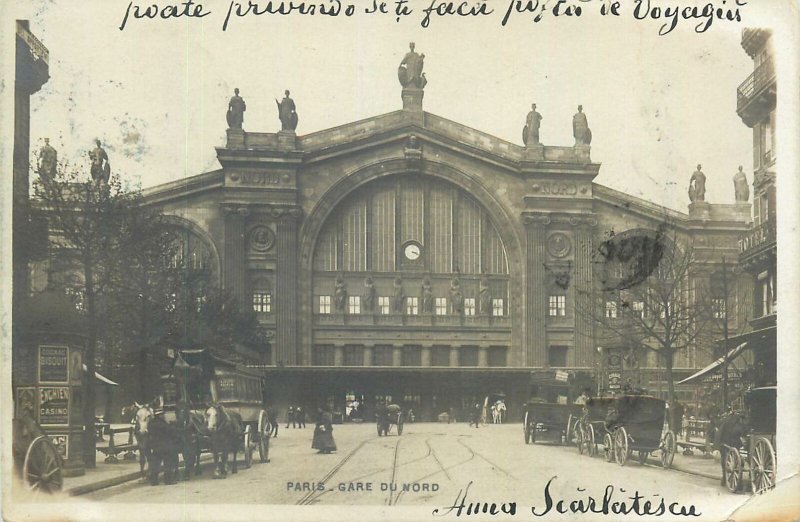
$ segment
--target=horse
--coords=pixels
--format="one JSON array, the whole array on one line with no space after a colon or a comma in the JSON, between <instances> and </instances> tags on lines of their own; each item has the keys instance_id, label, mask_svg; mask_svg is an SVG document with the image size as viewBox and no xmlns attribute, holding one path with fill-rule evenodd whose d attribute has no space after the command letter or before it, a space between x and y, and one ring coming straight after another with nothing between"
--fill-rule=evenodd
<instances>
[{"instance_id":1,"label":"horse","mask_svg":"<svg viewBox=\"0 0 800 522\"><path fill-rule=\"evenodd\" d=\"M205 429L205 425L203 416L192 411L186 402L180 401L176 406L176 424L180 433L181 443L181 452L184 463L184 478L188 480L193 469L195 475L201 475L200 457Z\"/></svg>"},{"instance_id":2,"label":"horse","mask_svg":"<svg viewBox=\"0 0 800 522\"><path fill-rule=\"evenodd\" d=\"M722 474L722 484L725 485L725 478L726 474L725 463L728 450L733 448L741 450L743 444L742 437L747 434L748 428L745 416L742 412L735 411L724 414L718 417L714 423L713 434L713 449L720 451L720 462Z\"/></svg>"},{"instance_id":3,"label":"horse","mask_svg":"<svg viewBox=\"0 0 800 522\"><path fill-rule=\"evenodd\" d=\"M181 431L176 424L169 423L164 419L163 412L157 410L154 417L149 423L149 434L148 438L149 452L149 477L151 485L159 485L159 475L163 465L165 477L165 483L168 485L176 483L179 476L178 467L178 455L182 448L182 440Z\"/></svg>"},{"instance_id":4,"label":"horse","mask_svg":"<svg viewBox=\"0 0 800 522\"><path fill-rule=\"evenodd\" d=\"M143 479L145 476L145 466L149 463L150 457L150 450L149 437L150 439L149 427L150 423L154 417L154 410L148 403L144 404L134 403L133 408L123 409L123 413L132 409L134 412L131 422L134 426L134 433L139 449L139 454L140 472Z\"/></svg>"},{"instance_id":5,"label":"horse","mask_svg":"<svg viewBox=\"0 0 800 522\"><path fill-rule=\"evenodd\" d=\"M228 453L233 453L231 469L232 474L237 474L237 453L242 441L244 430L241 416L235 412L228 411L221 405L215 404L208 407L205 413L206 428L209 434L215 467L214 478L227 478L227 468Z\"/></svg>"}]
</instances>

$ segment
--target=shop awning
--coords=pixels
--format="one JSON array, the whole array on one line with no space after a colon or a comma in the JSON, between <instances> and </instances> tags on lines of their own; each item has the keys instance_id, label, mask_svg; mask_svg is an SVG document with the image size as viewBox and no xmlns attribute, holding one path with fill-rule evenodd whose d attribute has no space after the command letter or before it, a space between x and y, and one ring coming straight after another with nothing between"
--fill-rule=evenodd
<instances>
[{"instance_id":1,"label":"shop awning","mask_svg":"<svg viewBox=\"0 0 800 522\"><path fill-rule=\"evenodd\" d=\"M109 385L118 386L118 383L115 382L104 376L98 372L95 372L95 377L97 380ZM84 372L88 371L87 365L83 364L82 368Z\"/></svg>"},{"instance_id":2,"label":"shop awning","mask_svg":"<svg viewBox=\"0 0 800 522\"><path fill-rule=\"evenodd\" d=\"M743 342L728 352L728 354L719 358L704 368L690 376L678 382L677 384L683 384L691 382L715 371L727 360L729 362L741 354L748 346L748 342Z\"/></svg>"}]
</instances>

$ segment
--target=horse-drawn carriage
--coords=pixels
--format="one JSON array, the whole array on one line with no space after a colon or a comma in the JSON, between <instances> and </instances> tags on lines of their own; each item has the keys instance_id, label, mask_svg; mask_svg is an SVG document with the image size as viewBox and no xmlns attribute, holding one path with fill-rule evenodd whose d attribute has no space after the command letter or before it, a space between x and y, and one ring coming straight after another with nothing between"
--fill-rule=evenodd
<instances>
[{"instance_id":1,"label":"horse-drawn carriage","mask_svg":"<svg viewBox=\"0 0 800 522\"><path fill-rule=\"evenodd\" d=\"M379 409L376 414L377 420L377 429L379 437L388 435L392 425L396 425L398 437L403 432L404 416L401 407L396 404L391 404Z\"/></svg>"},{"instance_id":2,"label":"horse-drawn carriage","mask_svg":"<svg viewBox=\"0 0 800 522\"><path fill-rule=\"evenodd\" d=\"M271 427L264 403L263 382L260 374L238 364L218 358L205 349L178 351L170 374L162 376L163 404L166 420L191 425L200 440L200 451L207 450L213 452L216 462L219 453L221 460L219 472L224 476L228 450L222 451L214 446L226 442L221 439L222 429L227 433L226 438L231 439L229 450L234 455L233 470L236 471L236 454L239 449L243 450L245 467L250 467L256 447L262 463L268 462ZM181 410L188 410L188 419L181 419Z\"/></svg>"},{"instance_id":3,"label":"horse-drawn carriage","mask_svg":"<svg viewBox=\"0 0 800 522\"><path fill-rule=\"evenodd\" d=\"M15 468L31 491L43 491L49 493L60 491L63 486L62 470L63 464L62 458L60 453L30 412L22 412L19 418L13 418L13 435L12 450Z\"/></svg>"},{"instance_id":4,"label":"horse-drawn carriage","mask_svg":"<svg viewBox=\"0 0 800 522\"><path fill-rule=\"evenodd\" d=\"M733 414L731 421L722 423L720 437L723 451L721 451L723 474L726 485L730 491L737 492L742 488L744 472L747 471L753 493L759 494L775 487L776 469L775 435L776 429L776 386L749 389L744 396L744 414Z\"/></svg>"},{"instance_id":5,"label":"horse-drawn carriage","mask_svg":"<svg viewBox=\"0 0 800 522\"><path fill-rule=\"evenodd\" d=\"M543 435L561 444L568 444L574 439L577 422L582 414L582 406L574 402L581 390L591 389L594 385L590 378L582 374L574 374L558 370L532 376L530 400L524 404L523 431L526 444L535 443L539 437Z\"/></svg>"},{"instance_id":6,"label":"horse-drawn carriage","mask_svg":"<svg viewBox=\"0 0 800 522\"><path fill-rule=\"evenodd\" d=\"M643 395L618 395L620 396L592 398L587 401L583 416L578 424L576 442L581 453L586 453L591 456L597 453L598 440L602 439L603 451L608 462L615 461L620 465L625 465L633 451L638 451L639 464L644 464L651 453L659 450L661 463L664 468L671 467L676 449L676 436L668 427L668 411L666 402L660 399Z\"/></svg>"}]
</instances>

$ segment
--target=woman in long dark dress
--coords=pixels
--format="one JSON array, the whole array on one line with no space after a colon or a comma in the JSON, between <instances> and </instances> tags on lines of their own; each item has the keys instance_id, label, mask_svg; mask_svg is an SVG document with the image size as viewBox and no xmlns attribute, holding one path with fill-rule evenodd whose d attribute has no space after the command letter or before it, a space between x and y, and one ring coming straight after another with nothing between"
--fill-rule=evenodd
<instances>
[{"instance_id":1,"label":"woman in long dark dress","mask_svg":"<svg viewBox=\"0 0 800 522\"><path fill-rule=\"evenodd\" d=\"M337 450L336 445L332 435L332 416L330 412L318 408L318 417L313 436L312 449L317 449L319 453L330 453Z\"/></svg>"}]
</instances>

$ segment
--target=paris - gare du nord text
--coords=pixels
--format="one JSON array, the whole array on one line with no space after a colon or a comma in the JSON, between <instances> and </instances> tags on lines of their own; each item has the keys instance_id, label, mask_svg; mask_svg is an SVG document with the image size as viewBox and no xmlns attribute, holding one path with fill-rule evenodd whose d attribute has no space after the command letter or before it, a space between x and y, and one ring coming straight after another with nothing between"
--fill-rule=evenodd
<instances>
[{"instance_id":1,"label":"paris - gare du nord text","mask_svg":"<svg viewBox=\"0 0 800 522\"><path fill-rule=\"evenodd\" d=\"M367 420L377 403L386 400L414 409L419 420L434 420L441 411L460 412L494 394L505 396L511 417L517 419L536 379L558 376L594 389L621 388L627 384L667 396L660 355L607 333L592 314L612 320L623 313L618 294L597 300L601 273L645 278L669 252L692 250L694 268L685 272L687 288L702 288L727 258L728 268L737 262L738 240L750 221L750 203L706 204L700 168L692 181L688 213L676 212L593 182L601 167L590 158L591 130L582 106L574 115L548 116L574 128L575 143L564 146L542 144L539 134L541 117L535 105L521 117L523 146L423 111L424 59L412 46L399 67L402 110L299 136L295 131L303 102L294 103L288 90L278 105L280 132L249 132L244 94L235 93L228 106L227 145L216 150L221 169L147 189L144 200L170 216L170 222L184 231L188 258L205 260L213 282L234 295L242 307L253 307L270 343L262 350L238 354L265 372L269 402L278 407L299 403L309 409L325 403L335 412L357 399ZM675 383L713 360L716 334L675 353ZM696 402L695 385L677 390L681 402ZM741 315L746 307L735 305L739 290L732 292L728 306ZM676 292L680 299L691 299L702 292Z\"/></svg>"}]
</instances>

